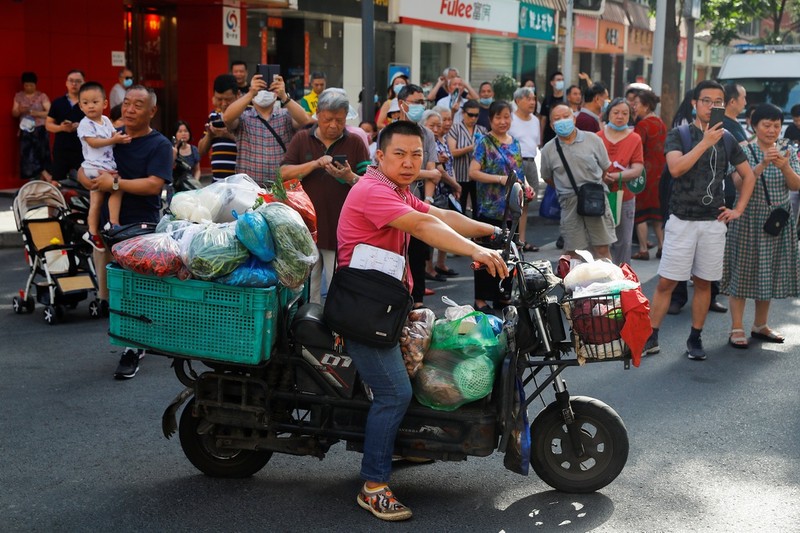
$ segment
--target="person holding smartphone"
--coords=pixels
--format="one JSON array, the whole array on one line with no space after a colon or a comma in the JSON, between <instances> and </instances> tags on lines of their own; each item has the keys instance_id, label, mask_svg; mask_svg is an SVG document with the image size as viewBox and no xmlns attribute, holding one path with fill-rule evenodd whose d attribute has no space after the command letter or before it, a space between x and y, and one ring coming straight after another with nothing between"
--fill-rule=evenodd
<instances>
[{"instance_id":1,"label":"person holding smartphone","mask_svg":"<svg viewBox=\"0 0 800 533\"><path fill-rule=\"evenodd\" d=\"M755 183L755 177L740 146L734 142L728 154L723 137L726 133L721 122L711 126L712 108L725 106L725 92L720 84L711 80L703 80L694 88L692 102L697 116L689 126L691 149L684 153L680 132L676 127L668 133L665 146L666 162L673 180L670 201L670 215L666 223L662 256L658 271L659 280L652 298L650 315L653 332L646 345L644 352L650 354L659 352L658 330L669 306L672 292L679 282L691 278L695 281L692 308L692 326L686 345L686 356L693 360L705 360L706 354L700 337L711 300L711 282L722 278L727 224L741 216L751 197ZM729 164L734 165L742 181L736 204L732 209L725 206L722 184Z\"/></svg>"},{"instance_id":2,"label":"person holding smartphone","mask_svg":"<svg viewBox=\"0 0 800 533\"><path fill-rule=\"evenodd\" d=\"M317 124L297 132L289 143L280 168L280 175L283 180L298 179L311 200L316 212L318 229L317 242L320 253L319 258L311 273L310 289L312 302L321 303L323 268L325 275L325 285L329 286L334 272L337 244L336 232L342 206L351 188L365 172L370 162L369 152L361 138L348 132L345 127L347 114L350 107L348 98L341 90L332 88L320 94L316 108Z\"/></svg>"}]
</instances>

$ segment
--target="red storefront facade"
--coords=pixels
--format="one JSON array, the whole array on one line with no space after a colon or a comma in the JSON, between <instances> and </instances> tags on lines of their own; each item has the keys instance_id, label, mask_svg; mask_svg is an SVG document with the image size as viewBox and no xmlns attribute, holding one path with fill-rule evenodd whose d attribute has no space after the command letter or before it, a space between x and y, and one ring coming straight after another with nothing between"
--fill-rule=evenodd
<instances>
[{"instance_id":1,"label":"red storefront facade","mask_svg":"<svg viewBox=\"0 0 800 533\"><path fill-rule=\"evenodd\" d=\"M14 94L21 89L20 76L23 71L34 71L38 77L38 88L54 100L66 92L65 83L67 72L72 69L84 70L87 80L99 81L109 90L116 83L122 56L138 82L154 88L159 98L159 111L153 125L169 137L175 120L179 118L189 122L197 142L211 105L213 78L229 70L229 47L223 43L224 25L231 6L237 9L238 17L228 18L227 22L239 24L240 39L247 40L246 10L248 5L262 8L287 7L288 2L256 1L249 4L211 0L177 0L148 2L113 0L17 0L4 3L4 15L0 20L0 45L5 52L5 59L0 64L0 104L9 111L0 115L0 189L19 188L18 121L10 113Z\"/></svg>"}]
</instances>

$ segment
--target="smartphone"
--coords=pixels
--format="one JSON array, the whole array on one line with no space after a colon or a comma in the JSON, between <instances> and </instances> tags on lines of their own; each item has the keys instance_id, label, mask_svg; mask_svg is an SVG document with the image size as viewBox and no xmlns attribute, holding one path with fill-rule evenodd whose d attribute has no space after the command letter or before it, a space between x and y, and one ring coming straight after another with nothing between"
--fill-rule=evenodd
<instances>
[{"instance_id":1,"label":"smartphone","mask_svg":"<svg viewBox=\"0 0 800 533\"><path fill-rule=\"evenodd\" d=\"M712 127L719 123L721 123L725 114L725 107L711 107L711 115L709 123L709 127Z\"/></svg>"},{"instance_id":2,"label":"smartphone","mask_svg":"<svg viewBox=\"0 0 800 533\"><path fill-rule=\"evenodd\" d=\"M264 80L268 86L274 81L275 81L275 77L280 75L280 65L276 64L257 64L256 74L261 74Z\"/></svg>"},{"instance_id":3,"label":"smartphone","mask_svg":"<svg viewBox=\"0 0 800 533\"><path fill-rule=\"evenodd\" d=\"M347 156L345 155L334 155L333 158L333 162L340 165L345 166L347 163Z\"/></svg>"},{"instance_id":4,"label":"smartphone","mask_svg":"<svg viewBox=\"0 0 800 533\"><path fill-rule=\"evenodd\" d=\"M216 128L225 128L225 124L224 121L220 120L216 120L211 122L211 126L215 127Z\"/></svg>"},{"instance_id":5,"label":"smartphone","mask_svg":"<svg viewBox=\"0 0 800 533\"><path fill-rule=\"evenodd\" d=\"M776 141L776 146L779 151L780 157L785 157L788 153L789 139L781 138Z\"/></svg>"}]
</instances>

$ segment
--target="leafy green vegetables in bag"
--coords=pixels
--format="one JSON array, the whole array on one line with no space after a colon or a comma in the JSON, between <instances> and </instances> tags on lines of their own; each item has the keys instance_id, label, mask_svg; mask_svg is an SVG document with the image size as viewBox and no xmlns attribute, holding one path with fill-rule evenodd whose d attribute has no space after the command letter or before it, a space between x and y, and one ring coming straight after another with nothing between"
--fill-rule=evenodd
<instances>
[{"instance_id":1,"label":"leafy green vegetables in bag","mask_svg":"<svg viewBox=\"0 0 800 533\"><path fill-rule=\"evenodd\" d=\"M275 246L276 255L273 264L282 285L292 289L298 288L304 284L318 258L318 251L309 231L300 215L290 207L277 202L267 204L259 208L256 212L263 214L269 226Z\"/></svg>"},{"instance_id":2,"label":"leafy green vegetables in bag","mask_svg":"<svg viewBox=\"0 0 800 533\"><path fill-rule=\"evenodd\" d=\"M249 257L249 252L235 236L235 223L227 223L225 224L209 224L192 235L186 256L186 265L194 277L204 280L208 280L231 273Z\"/></svg>"}]
</instances>

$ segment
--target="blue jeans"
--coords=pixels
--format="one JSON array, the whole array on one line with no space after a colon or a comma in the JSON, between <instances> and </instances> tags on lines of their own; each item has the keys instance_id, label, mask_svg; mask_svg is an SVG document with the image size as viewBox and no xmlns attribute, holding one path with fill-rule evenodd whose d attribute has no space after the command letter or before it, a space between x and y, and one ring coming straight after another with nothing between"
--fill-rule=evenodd
<instances>
[{"instance_id":1,"label":"blue jeans","mask_svg":"<svg viewBox=\"0 0 800 533\"><path fill-rule=\"evenodd\" d=\"M367 481L388 483L391 473L392 457L397 430L404 416L412 397L412 391L409 377L398 345L391 348L377 348L364 345L349 339L345 339L345 349L354 362L362 379L370 388L374 397L367 417L361 473L362 478Z\"/></svg>"}]
</instances>

